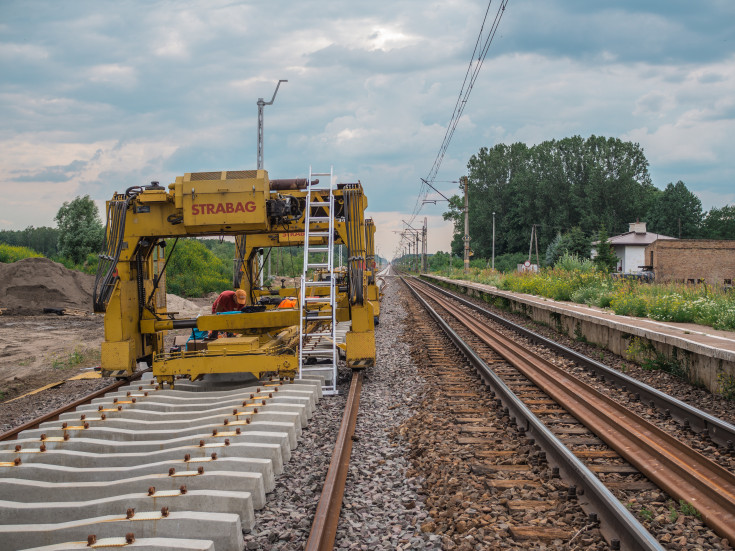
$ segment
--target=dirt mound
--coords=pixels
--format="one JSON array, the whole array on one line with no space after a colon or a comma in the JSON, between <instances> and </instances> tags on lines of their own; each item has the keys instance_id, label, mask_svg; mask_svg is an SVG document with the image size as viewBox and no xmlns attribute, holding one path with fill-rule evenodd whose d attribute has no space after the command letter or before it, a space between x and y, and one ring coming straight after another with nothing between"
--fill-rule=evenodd
<instances>
[{"instance_id":1,"label":"dirt mound","mask_svg":"<svg viewBox=\"0 0 735 551\"><path fill-rule=\"evenodd\" d=\"M92 312L92 296L94 284L94 276L67 269L63 265L44 258L28 258L12 263L0 263L0 306L5 314L42 315L44 308L64 308L81 310Z\"/></svg>"},{"instance_id":2,"label":"dirt mound","mask_svg":"<svg viewBox=\"0 0 735 551\"><path fill-rule=\"evenodd\" d=\"M198 315L207 314L211 314L211 302L207 301L203 306L184 298L171 294L167 294L167 308L168 312L176 312L176 318L192 318Z\"/></svg>"}]
</instances>

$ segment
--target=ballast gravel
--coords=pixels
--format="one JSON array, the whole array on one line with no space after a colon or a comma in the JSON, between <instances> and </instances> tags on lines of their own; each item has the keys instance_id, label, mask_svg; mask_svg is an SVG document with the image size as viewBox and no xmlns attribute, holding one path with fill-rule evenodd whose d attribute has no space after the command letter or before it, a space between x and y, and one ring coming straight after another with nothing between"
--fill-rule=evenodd
<instances>
[{"instance_id":1,"label":"ballast gravel","mask_svg":"<svg viewBox=\"0 0 735 551\"><path fill-rule=\"evenodd\" d=\"M350 465L339 526L334 549L352 550L441 549L440 536L421 532L421 525L430 520L419 495L420 479L406 477L408 450L405 443L392 436L398 426L414 414L415 398L422 388L423 382L411 360L409 347L404 336L405 313L399 294L400 284L396 281L384 288L385 295L381 305L380 323L376 328L377 366L365 372ZM256 513L256 526L245 538L246 549L297 550L305 547L339 427L351 376L346 369L340 372L339 396L324 396L283 473L277 480L275 491L268 495L265 509Z\"/></svg>"},{"instance_id":2,"label":"ballast gravel","mask_svg":"<svg viewBox=\"0 0 735 551\"><path fill-rule=\"evenodd\" d=\"M58 386L39 393L0 403L0 434L13 429L17 427L84 397L93 392L111 384L115 379L95 379L68 380Z\"/></svg>"}]
</instances>

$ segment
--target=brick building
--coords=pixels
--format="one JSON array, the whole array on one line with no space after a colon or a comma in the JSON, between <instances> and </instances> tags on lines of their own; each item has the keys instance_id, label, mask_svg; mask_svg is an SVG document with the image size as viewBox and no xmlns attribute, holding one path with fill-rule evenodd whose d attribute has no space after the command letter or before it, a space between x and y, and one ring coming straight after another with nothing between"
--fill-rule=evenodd
<instances>
[{"instance_id":1,"label":"brick building","mask_svg":"<svg viewBox=\"0 0 735 551\"><path fill-rule=\"evenodd\" d=\"M731 286L735 276L735 240L711 240L691 239L689 240L658 240L653 242L645 248L645 263L653 269L655 282L706 283L710 285L725 286Z\"/></svg>"}]
</instances>

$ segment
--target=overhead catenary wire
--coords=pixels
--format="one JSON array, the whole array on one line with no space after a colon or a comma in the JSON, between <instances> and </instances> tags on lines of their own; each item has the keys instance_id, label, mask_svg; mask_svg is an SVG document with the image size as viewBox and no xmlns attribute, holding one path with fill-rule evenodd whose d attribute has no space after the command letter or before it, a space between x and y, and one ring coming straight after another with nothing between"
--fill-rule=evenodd
<instances>
[{"instance_id":1,"label":"overhead catenary wire","mask_svg":"<svg viewBox=\"0 0 735 551\"><path fill-rule=\"evenodd\" d=\"M493 0L489 0L480 30L477 37L473 51L450 121L447 126L443 140L432 166L426 178L422 181L417 200L410 219L411 223L419 213L430 190L431 186L426 184L433 184L463 113L483 64L490 46L495 36L501 19L509 0L501 0L493 21L485 36L485 29Z\"/></svg>"}]
</instances>

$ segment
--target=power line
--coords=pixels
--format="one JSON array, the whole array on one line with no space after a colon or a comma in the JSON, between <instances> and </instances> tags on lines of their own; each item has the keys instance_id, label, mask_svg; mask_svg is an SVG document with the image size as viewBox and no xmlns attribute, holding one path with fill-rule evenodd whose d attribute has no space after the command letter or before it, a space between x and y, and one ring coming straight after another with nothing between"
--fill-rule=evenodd
<instances>
[{"instance_id":1,"label":"power line","mask_svg":"<svg viewBox=\"0 0 735 551\"><path fill-rule=\"evenodd\" d=\"M449 145L460 120L485 59L490 46L495 36L501 19L509 0L501 0L494 19L483 42L482 38L485 28L492 1L489 1L469 64L449 123L446 130L441 146L427 177L422 182L414 209L411 216L411 222L418 215L433 183L440 168Z\"/></svg>"}]
</instances>

